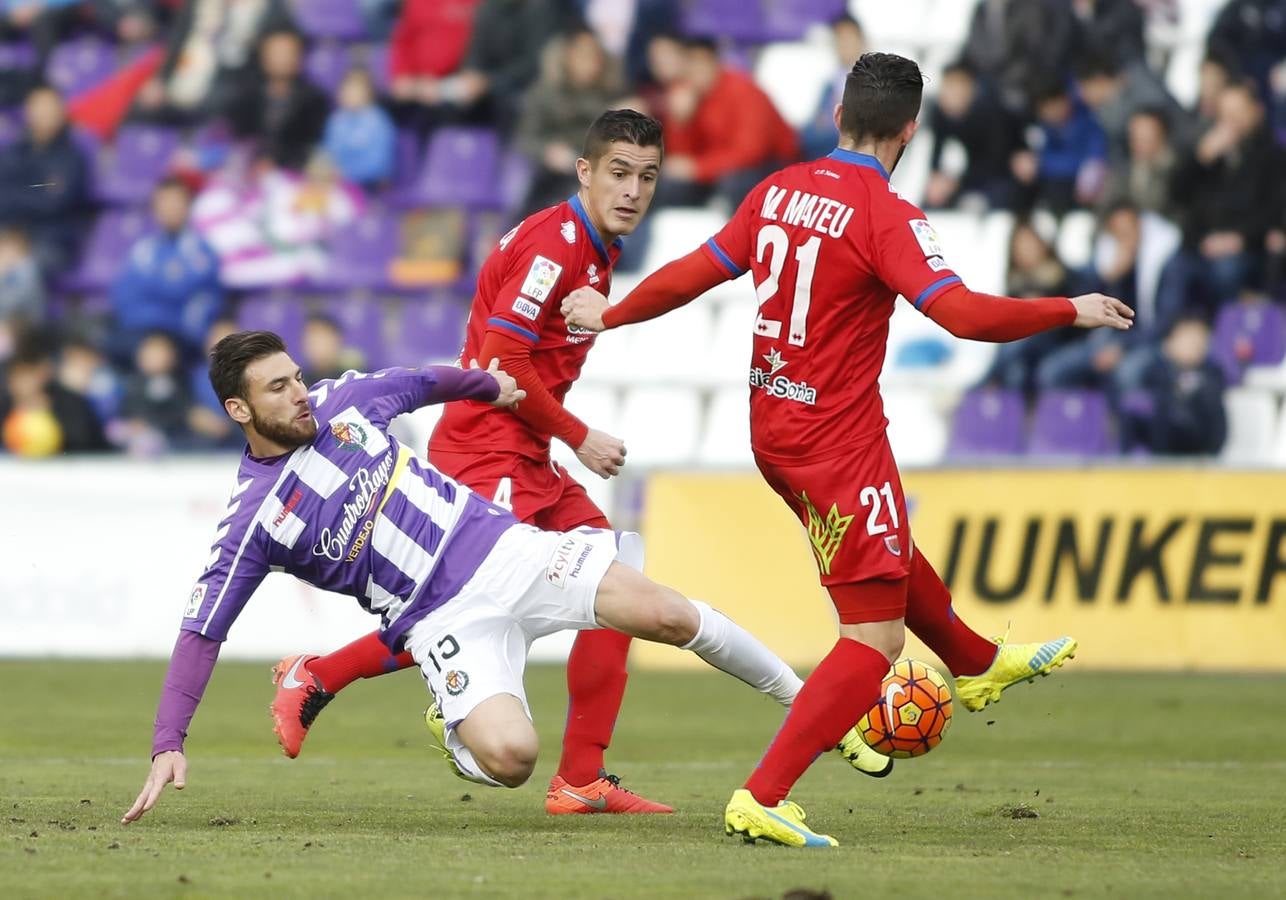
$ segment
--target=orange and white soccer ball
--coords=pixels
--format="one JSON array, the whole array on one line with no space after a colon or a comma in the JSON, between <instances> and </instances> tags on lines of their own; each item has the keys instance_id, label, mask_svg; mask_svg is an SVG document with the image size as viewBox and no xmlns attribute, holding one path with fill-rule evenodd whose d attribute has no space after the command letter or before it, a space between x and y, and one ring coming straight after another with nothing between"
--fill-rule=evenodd
<instances>
[{"instance_id":1,"label":"orange and white soccer ball","mask_svg":"<svg viewBox=\"0 0 1286 900\"><path fill-rule=\"evenodd\" d=\"M953 700L947 683L936 669L918 660L903 658L895 662L883 680L881 698L859 722L857 728L864 741L873 749L888 756L901 759L923 755L940 743L951 721Z\"/></svg>"},{"instance_id":2,"label":"orange and white soccer ball","mask_svg":"<svg viewBox=\"0 0 1286 900\"><path fill-rule=\"evenodd\" d=\"M17 455L30 458L46 457L58 453L62 446L63 440L62 430L56 418L48 410L32 409L14 409L0 428L0 436L6 449Z\"/></svg>"}]
</instances>

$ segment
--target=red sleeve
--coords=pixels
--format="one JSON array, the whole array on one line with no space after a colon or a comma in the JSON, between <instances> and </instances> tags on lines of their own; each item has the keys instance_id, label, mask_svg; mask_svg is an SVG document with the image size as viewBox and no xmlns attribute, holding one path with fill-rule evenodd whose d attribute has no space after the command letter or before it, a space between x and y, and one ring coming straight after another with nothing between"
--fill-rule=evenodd
<instances>
[{"instance_id":1,"label":"red sleeve","mask_svg":"<svg viewBox=\"0 0 1286 900\"><path fill-rule=\"evenodd\" d=\"M943 257L944 250L934 229L917 207L894 194L881 192L872 196L869 232L868 256L876 274L882 282L895 290L922 312L943 291L962 282Z\"/></svg>"},{"instance_id":2,"label":"red sleeve","mask_svg":"<svg viewBox=\"0 0 1286 900\"><path fill-rule=\"evenodd\" d=\"M924 308L926 315L957 337L992 342L1007 342L1027 337L1056 327L1072 325L1076 317L1076 309L1067 298L1057 297L1030 299L999 297L970 291L960 283L938 293Z\"/></svg>"},{"instance_id":3,"label":"red sleeve","mask_svg":"<svg viewBox=\"0 0 1286 900\"><path fill-rule=\"evenodd\" d=\"M533 346L537 343L551 309L557 309L574 273L564 271L568 265L565 242L555 234L555 240L542 239L540 232L533 235L518 235L516 243L505 251L505 279L496 293L486 325L487 333L499 332Z\"/></svg>"},{"instance_id":4,"label":"red sleeve","mask_svg":"<svg viewBox=\"0 0 1286 900\"><path fill-rule=\"evenodd\" d=\"M618 304L607 309L602 316L604 326L608 329L652 319L678 308L717 285L729 279L729 273L710 251L708 242L703 247L667 264L645 279Z\"/></svg>"},{"instance_id":5,"label":"red sleeve","mask_svg":"<svg viewBox=\"0 0 1286 900\"><path fill-rule=\"evenodd\" d=\"M480 348L478 364L486 368L492 359L498 359L502 370L514 378L518 386L528 394L513 413L539 433L556 437L576 450L583 443L588 433L588 427L563 407L550 393L536 372L531 360L531 344L502 332L488 331Z\"/></svg>"}]
</instances>

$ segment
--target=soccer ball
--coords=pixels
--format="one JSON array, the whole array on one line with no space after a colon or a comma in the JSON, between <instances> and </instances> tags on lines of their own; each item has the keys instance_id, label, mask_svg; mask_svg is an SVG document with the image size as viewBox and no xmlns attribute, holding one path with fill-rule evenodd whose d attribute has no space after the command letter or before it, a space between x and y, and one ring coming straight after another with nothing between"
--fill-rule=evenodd
<instances>
[{"instance_id":1,"label":"soccer ball","mask_svg":"<svg viewBox=\"0 0 1286 900\"><path fill-rule=\"evenodd\" d=\"M882 682L882 698L863 716L857 727L862 739L873 749L888 756L901 759L923 755L940 743L951 721L953 701L948 685L936 669L918 660L903 657L894 663Z\"/></svg>"}]
</instances>

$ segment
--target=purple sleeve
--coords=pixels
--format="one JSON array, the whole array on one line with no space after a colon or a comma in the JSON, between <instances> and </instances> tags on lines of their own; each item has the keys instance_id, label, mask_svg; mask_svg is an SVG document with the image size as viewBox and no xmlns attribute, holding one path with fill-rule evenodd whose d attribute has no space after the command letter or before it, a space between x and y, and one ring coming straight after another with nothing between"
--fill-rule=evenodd
<instances>
[{"instance_id":1,"label":"purple sleeve","mask_svg":"<svg viewBox=\"0 0 1286 900\"><path fill-rule=\"evenodd\" d=\"M212 673L219 653L220 642L206 638L192 631L181 631L175 644L161 694L154 726L152 756L171 750L182 751L188 727Z\"/></svg>"},{"instance_id":2,"label":"purple sleeve","mask_svg":"<svg viewBox=\"0 0 1286 900\"><path fill-rule=\"evenodd\" d=\"M495 401L499 394L499 384L493 376L484 370L464 370L451 366L428 366L425 370L431 372L435 381L428 394L427 404L443 403L455 400L477 400L485 402Z\"/></svg>"},{"instance_id":3,"label":"purple sleeve","mask_svg":"<svg viewBox=\"0 0 1286 900\"><path fill-rule=\"evenodd\" d=\"M353 406L378 427L383 428L395 417L431 404L468 399L491 401L498 397L499 387L495 379L485 371L460 369L452 365L431 365L418 368L390 368L371 373L349 372L337 379L319 382L309 391L319 418L327 419L348 407Z\"/></svg>"}]
</instances>

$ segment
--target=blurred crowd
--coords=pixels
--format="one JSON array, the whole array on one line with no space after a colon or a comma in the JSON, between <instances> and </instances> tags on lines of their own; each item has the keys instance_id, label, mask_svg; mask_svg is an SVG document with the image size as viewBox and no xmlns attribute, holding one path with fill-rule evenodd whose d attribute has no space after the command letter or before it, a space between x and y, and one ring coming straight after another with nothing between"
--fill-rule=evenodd
<instances>
[{"instance_id":1,"label":"blurred crowd","mask_svg":"<svg viewBox=\"0 0 1286 900\"><path fill-rule=\"evenodd\" d=\"M221 336L250 320L264 293L276 289L417 304L442 287L462 300L494 239L525 213L565 198L575 190L574 163L587 125L608 107L645 108L665 124L666 159L653 208L712 204L728 212L768 171L831 151L837 138L830 116L853 58L873 47L843 0L803 3L831 33L837 62L808 123L793 129L750 73L759 46L712 28L678 30L701 0L6 0L0 10L0 414L5 448L27 454L119 449L140 454L238 443L204 379L204 351ZM1214 20L1200 64L1198 102L1189 109L1174 100L1160 74L1169 60L1144 37L1176 12L1173 0L977 0L964 45L927 90L920 140L932 144L924 207L1013 213L1007 290L1018 297L1109 291L1135 307L1138 326L1127 335L1053 333L1000 349L986 383L1022 392L1082 387L1104 391L1118 416L1124 450L1213 454L1223 441L1222 391L1258 353L1256 334L1235 333L1223 355L1211 332L1235 310L1282 329L1275 302L1286 297L1286 8L1282 0L1229 0ZM297 336L309 378L327 377L355 364L414 363L390 357L378 326L360 347L333 305L306 307ZM1078 269L1059 260L1054 237L1066 216L1094 215L1092 263ZM629 243L621 267L639 266L648 237L646 224ZM417 355L416 337L402 334L399 350Z\"/></svg>"}]
</instances>

